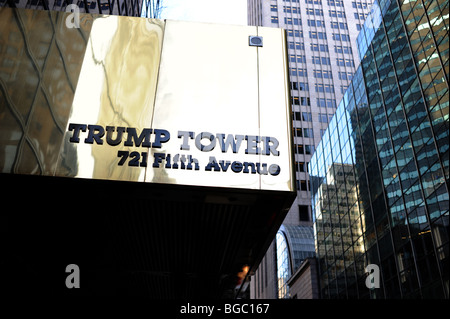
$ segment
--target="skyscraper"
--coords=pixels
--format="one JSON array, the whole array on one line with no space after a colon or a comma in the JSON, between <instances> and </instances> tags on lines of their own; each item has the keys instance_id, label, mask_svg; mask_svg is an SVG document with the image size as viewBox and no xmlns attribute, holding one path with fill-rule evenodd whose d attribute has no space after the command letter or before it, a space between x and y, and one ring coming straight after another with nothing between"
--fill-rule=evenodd
<instances>
[{"instance_id":1,"label":"skyscraper","mask_svg":"<svg viewBox=\"0 0 450 319\"><path fill-rule=\"evenodd\" d=\"M449 2L442 0L424 1L420 0L406 1L376 0L358 39L358 49L362 61L331 122L310 162L317 257L319 262L320 289L322 298L449 298L449 62Z\"/></svg>"},{"instance_id":2,"label":"skyscraper","mask_svg":"<svg viewBox=\"0 0 450 319\"><path fill-rule=\"evenodd\" d=\"M292 113L294 133L297 197L283 224L307 227L311 227L311 202L310 181L307 167L313 153L320 140L359 64L359 59L356 44L358 34L370 9L372 1L314 0L274 0L268 1L248 0L248 24L285 28L287 33ZM278 293L282 285L276 282L285 282L288 278L272 280L272 284L258 284L259 278L267 278L256 273L252 284L253 290L252 296L268 298L289 297L289 293ZM277 245L274 241L261 265L261 270L264 274L268 272L269 276L277 276L277 268L274 262ZM282 273L293 275L298 262L291 262L290 271ZM308 248L295 252L306 257L312 252ZM289 233L280 231L289 243ZM312 241L310 237L305 235L301 240ZM262 269L267 265L268 269ZM291 248L293 254L295 249ZM294 260L294 256L289 257Z\"/></svg>"}]
</instances>

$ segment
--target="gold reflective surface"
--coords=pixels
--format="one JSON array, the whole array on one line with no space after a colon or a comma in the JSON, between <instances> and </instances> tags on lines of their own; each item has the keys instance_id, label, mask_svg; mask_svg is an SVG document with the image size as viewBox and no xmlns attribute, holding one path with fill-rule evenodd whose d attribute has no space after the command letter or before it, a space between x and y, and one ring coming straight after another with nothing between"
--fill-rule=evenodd
<instances>
[{"instance_id":1,"label":"gold reflective surface","mask_svg":"<svg viewBox=\"0 0 450 319\"><path fill-rule=\"evenodd\" d=\"M269 156L267 159L270 164L275 163L281 167L281 171L279 175L275 176L267 175L262 175L261 188L269 190L294 190L294 173L291 168L293 167L291 133L290 102L289 95L287 65L287 58L285 42L285 31L280 29L258 27L258 35L263 37L264 42L264 46L258 49L259 81L259 102L260 132L261 136L273 136L278 138L280 154L278 157ZM263 156L262 160L268 156Z\"/></svg>"},{"instance_id":2,"label":"gold reflective surface","mask_svg":"<svg viewBox=\"0 0 450 319\"><path fill-rule=\"evenodd\" d=\"M68 123L86 124L115 127L117 134L117 127L135 128L139 136L142 129L151 127L154 101L160 57L163 32L163 21L114 16L97 16L93 23L81 71L79 83L74 98L71 115ZM56 175L92 178L137 181L144 181L146 167L130 167L127 160L122 166L118 166L119 159L118 152L123 151L131 153L136 151L139 155L149 151L144 147L125 147L122 141L116 147L106 144L106 133L102 139L104 144L100 145L95 141L91 145L84 142L89 134L88 130L80 133L80 143L74 143L68 142L74 131L66 131L63 148ZM122 138L126 140L126 132Z\"/></svg>"},{"instance_id":3,"label":"gold reflective surface","mask_svg":"<svg viewBox=\"0 0 450 319\"><path fill-rule=\"evenodd\" d=\"M82 15L79 29L68 29L65 25L66 13L48 11L2 8L0 13L0 171L4 173L16 173L53 175L55 171L60 147L71 108L77 82L92 23L92 15Z\"/></svg>"},{"instance_id":4,"label":"gold reflective surface","mask_svg":"<svg viewBox=\"0 0 450 319\"><path fill-rule=\"evenodd\" d=\"M200 171L176 169L148 169L146 180L156 182L231 187L238 187L258 189L260 185L260 175L256 174L234 173L229 166L227 171L204 171L211 156L218 161L230 162L239 161L259 162L259 155L245 155L246 144L244 140L237 154L230 150L223 154L215 137L216 145L212 151L200 152L195 145L195 139L189 139L190 150L180 150L181 139L177 139L178 131L192 131L195 137L202 132L216 133L239 135L259 135L258 118L257 49L248 45L248 36L256 33L256 27L247 27L167 21L164 42L156 100L153 127L167 129L172 133L171 141L160 151L172 155L180 154L191 155L199 161ZM207 139L203 139L202 144L207 145L211 142Z\"/></svg>"},{"instance_id":5,"label":"gold reflective surface","mask_svg":"<svg viewBox=\"0 0 450 319\"><path fill-rule=\"evenodd\" d=\"M0 172L178 184L253 189L294 191L289 96L284 32L279 29L207 24L102 15L81 14L81 28L68 28L64 22L69 13L32 10L0 8ZM263 47L249 46L249 36L263 36ZM81 125L82 130L74 130L74 125ZM161 141L160 147L157 140L158 133Z\"/></svg>"}]
</instances>

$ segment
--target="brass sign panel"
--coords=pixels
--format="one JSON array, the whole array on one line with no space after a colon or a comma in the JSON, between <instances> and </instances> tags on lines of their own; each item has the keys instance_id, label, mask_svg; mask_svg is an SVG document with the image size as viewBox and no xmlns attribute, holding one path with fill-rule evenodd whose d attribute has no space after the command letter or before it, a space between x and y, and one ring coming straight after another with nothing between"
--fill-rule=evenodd
<instances>
[{"instance_id":1,"label":"brass sign panel","mask_svg":"<svg viewBox=\"0 0 450 319\"><path fill-rule=\"evenodd\" d=\"M72 111L68 121L64 143L56 175L78 177L135 181L144 181L146 166L119 165L118 148L107 140L122 140L126 135L125 128L130 128L140 133L143 129L152 127L153 109L164 28L164 21L116 16L96 16L93 22L72 107ZM120 150L140 157L142 152L148 152L148 149L133 145L120 145ZM77 133L80 141L69 140ZM120 141L116 144L124 144Z\"/></svg>"},{"instance_id":2,"label":"brass sign panel","mask_svg":"<svg viewBox=\"0 0 450 319\"><path fill-rule=\"evenodd\" d=\"M64 22L68 14L51 12L0 8L0 20L2 25L1 46L0 92L0 167L3 173L37 174L72 177L263 190L295 191L286 53L284 30L268 28L218 25L114 16L81 14L81 28L69 28ZM40 26L39 32L34 29L35 24ZM57 66L50 70L48 63Z\"/></svg>"}]
</instances>

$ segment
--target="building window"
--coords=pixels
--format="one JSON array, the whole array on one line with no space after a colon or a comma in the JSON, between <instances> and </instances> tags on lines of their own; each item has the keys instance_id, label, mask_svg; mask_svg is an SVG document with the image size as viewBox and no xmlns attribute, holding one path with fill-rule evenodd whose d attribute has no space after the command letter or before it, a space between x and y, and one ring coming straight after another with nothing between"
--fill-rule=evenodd
<instances>
[{"instance_id":1,"label":"building window","mask_svg":"<svg viewBox=\"0 0 450 319\"><path fill-rule=\"evenodd\" d=\"M292 76L307 77L307 69L297 68L290 68L290 75Z\"/></svg>"},{"instance_id":2,"label":"building window","mask_svg":"<svg viewBox=\"0 0 450 319\"><path fill-rule=\"evenodd\" d=\"M303 137L307 138L308 137L312 138L314 137L313 130L312 128L303 128Z\"/></svg>"},{"instance_id":3,"label":"building window","mask_svg":"<svg viewBox=\"0 0 450 319\"><path fill-rule=\"evenodd\" d=\"M341 22L330 22L331 26L331 28L338 29L348 29L348 27L347 23Z\"/></svg>"},{"instance_id":4,"label":"building window","mask_svg":"<svg viewBox=\"0 0 450 319\"><path fill-rule=\"evenodd\" d=\"M354 15L355 19L365 20L366 18L366 14L362 13L356 13L355 11Z\"/></svg>"},{"instance_id":5,"label":"building window","mask_svg":"<svg viewBox=\"0 0 450 319\"><path fill-rule=\"evenodd\" d=\"M310 106L310 98L308 97L298 97L294 96L293 98L292 96L292 104L295 105Z\"/></svg>"},{"instance_id":6,"label":"building window","mask_svg":"<svg viewBox=\"0 0 450 319\"><path fill-rule=\"evenodd\" d=\"M305 50L304 49L304 43L296 42L289 41L288 43L289 47L289 49Z\"/></svg>"},{"instance_id":7,"label":"building window","mask_svg":"<svg viewBox=\"0 0 450 319\"><path fill-rule=\"evenodd\" d=\"M298 7L284 6L283 9L284 12L287 13L299 13L299 9Z\"/></svg>"},{"instance_id":8,"label":"building window","mask_svg":"<svg viewBox=\"0 0 450 319\"><path fill-rule=\"evenodd\" d=\"M308 18L307 22L308 26L313 27L325 27L325 24L323 20L309 20Z\"/></svg>"},{"instance_id":9,"label":"building window","mask_svg":"<svg viewBox=\"0 0 450 319\"><path fill-rule=\"evenodd\" d=\"M277 10L277 5L270 5L270 10L274 12L277 12L278 8Z\"/></svg>"},{"instance_id":10,"label":"building window","mask_svg":"<svg viewBox=\"0 0 450 319\"><path fill-rule=\"evenodd\" d=\"M329 16L331 17L335 17L344 18L346 17L344 11L334 10L330 10L329 12Z\"/></svg>"},{"instance_id":11,"label":"building window","mask_svg":"<svg viewBox=\"0 0 450 319\"><path fill-rule=\"evenodd\" d=\"M317 100L317 106L323 107L336 108L336 99L324 99L320 98L318 99Z\"/></svg>"},{"instance_id":12,"label":"building window","mask_svg":"<svg viewBox=\"0 0 450 319\"><path fill-rule=\"evenodd\" d=\"M311 112L302 112L302 120L306 122L312 122L312 116Z\"/></svg>"},{"instance_id":13,"label":"building window","mask_svg":"<svg viewBox=\"0 0 450 319\"><path fill-rule=\"evenodd\" d=\"M278 23L278 17L276 16L272 16L271 19L271 23Z\"/></svg>"},{"instance_id":14,"label":"building window","mask_svg":"<svg viewBox=\"0 0 450 319\"><path fill-rule=\"evenodd\" d=\"M315 92L321 92L334 93L334 85L327 84L315 83Z\"/></svg>"},{"instance_id":15,"label":"building window","mask_svg":"<svg viewBox=\"0 0 450 319\"><path fill-rule=\"evenodd\" d=\"M337 61L337 65L340 66L345 66L354 67L354 61L352 59L348 59L338 58L336 59Z\"/></svg>"},{"instance_id":16,"label":"building window","mask_svg":"<svg viewBox=\"0 0 450 319\"><path fill-rule=\"evenodd\" d=\"M303 91L305 91L309 90L309 86L308 83L300 82L298 82L298 90Z\"/></svg>"},{"instance_id":17,"label":"building window","mask_svg":"<svg viewBox=\"0 0 450 319\"><path fill-rule=\"evenodd\" d=\"M327 39L326 34L325 32L321 32L309 31L309 37L312 39Z\"/></svg>"},{"instance_id":18,"label":"building window","mask_svg":"<svg viewBox=\"0 0 450 319\"><path fill-rule=\"evenodd\" d=\"M306 61L306 56L304 55L297 56L295 55L290 55L290 62L305 63Z\"/></svg>"},{"instance_id":19,"label":"building window","mask_svg":"<svg viewBox=\"0 0 450 319\"><path fill-rule=\"evenodd\" d=\"M300 25L301 23L301 19L295 18L290 18L286 17L284 18L285 24L296 25Z\"/></svg>"},{"instance_id":20,"label":"building window","mask_svg":"<svg viewBox=\"0 0 450 319\"><path fill-rule=\"evenodd\" d=\"M313 154L314 152L314 146L312 145L304 145L305 147L305 154L310 155L308 154Z\"/></svg>"},{"instance_id":21,"label":"building window","mask_svg":"<svg viewBox=\"0 0 450 319\"><path fill-rule=\"evenodd\" d=\"M328 45L324 44L319 44L311 43L310 46L311 50L314 51L328 52Z\"/></svg>"},{"instance_id":22,"label":"building window","mask_svg":"<svg viewBox=\"0 0 450 319\"><path fill-rule=\"evenodd\" d=\"M316 15L323 16L323 10L321 9L306 8L306 14L311 15Z\"/></svg>"},{"instance_id":23,"label":"building window","mask_svg":"<svg viewBox=\"0 0 450 319\"><path fill-rule=\"evenodd\" d=\"M291 82L291 89L294 90L306 91L309 90L309 86L308 83L302 82Z\"/></svg>"},{"instance_id":24,"label":"building window","mask_svg":"<svg viewBox=\"0 0 450 319\"><path fill-rule=\"evenodd\" d=\"M277 261L278 297L280 299L285 299L289 298L289 287L287 283L288 280L291 276L290 259L287 241L285 235L282 231L278 231L276 238L276 247Z\"/></svg>"},{"instance_id":25,"label":"building window","mask_svg":"<svg viewBox=\"0 0 450 319\"><path fill-rule=\"evenodd\" d=\"M299 37L303 38L303 31L297 30L289 30L289 28L287 31L287 35L291 37Z\"/></svg>"},{"instance_id":26,"label":"building window","mask_svg":"<svg viewBox=\"0 0 450 319\"><path fill-rule=\"evenodd\" d=\"M299 220L302 221L308 221L310 220L309 215L309 207L306 205L299 205Z\"/></svg>"},{"instance_id":27,"label":"building window","mask_svg":"<svg viewBox=\"0 0 450 319\"><path fill-rule=\"evenodd\" d=\"M334 48L335 53L344 53L351 54L352 52L352 51L351 47L347 46L341 46L335 45Z\"/></svg>"},{"instance_id":28,"label":"building window","mask_svg":"<svg viewBox=\"0 0 450 319\"><path fill-rule=\"evenodd\" d=\"M339 34L333 33L332 36L333 40L339 41L337 40L344 41L350 41L350 36L345 34Z\"/></svg>"},{"instance_id":29,"label":"building window","mask_svg":"<svg viewBox=\"0 0 450 319\"><path fill-rule=\"evenodd\" d=\"M307 181L305 180L300 180L300 190L303 191L307 191Z\"/></svg>"},{"instance_id":30,"label":"building window","mask_svg":"<svg viewBox=\"0 0 450 319\"><path fill-rule=\"evenodd\" d=\"M319 122L324 123L328 123L328 115L325 113L319 113L318 116Z\"/></svg>"},{"instance_id":31,"label":"building window","mask_svg":"<svg viewBox=\"0 0 450 319\"><path fill-rule=\"evenodd\" d=\"M313 74L315 78L321 78L332 79L332 71L324 70L313 70Z\"/></svg>"},{"instance_id":32,"label":"building window","mask_svg":"<svg viewBox=\"0 0 450 319\"><path fill-rule=\"evenodd\" d=\"M367 9L367 5L368 7L367 3L361 2L352 2L352 7L354 8Z\"/></svg>"},{"instance_id":33,"label":"building window","mask_svg":"<svg viewBox=\"0 0 450 319\"><path fill-rule=\"evenodd\" d=\"M339 79L342 80L352 80L353 77L353 73L349 72L339 72Z\"/></svg>"},{"instance_id":34,"label":"building window","mask_svg":"<svg viewBox=\"0 0 450 319\"><path fill-rule=\"evenodd\" d=\"M301 172L306 172L306 167L305 162L298 162L299 170Z\"/></svg>"},{"instance_id":35,"label":"building window","mask_svg":"<svg viewBox=\"0 0 450 319\"><path fill-rule=\"evenodd\" d=\"M330 6L334 6L341 7L345 6L343 4L343 0L327 0L327 4Z\"/></svg>"}]
</instances>

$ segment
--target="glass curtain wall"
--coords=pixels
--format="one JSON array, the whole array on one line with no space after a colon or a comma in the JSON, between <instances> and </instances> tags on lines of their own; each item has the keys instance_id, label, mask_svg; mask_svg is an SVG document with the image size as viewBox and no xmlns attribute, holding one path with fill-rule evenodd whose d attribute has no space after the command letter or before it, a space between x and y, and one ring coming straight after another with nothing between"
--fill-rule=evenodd
<instances>
[{"instance_id":1,"label":"glass curtain wall","mask_svg":"<svg viewBox=\"0 0 450 319\"><path fill-rule=\"evenodd\" d=\"M362 62L338 107L310 163L310 171L313 197L312 201L322 298L449 298L449 189L449 87L448 83L449 63L449 2L444 0L426 1L419 0L391 1L376 1L358 38L359 51ZM366 285L367 274L365 269L371 263L380 268L380 288L369 289Z\"/></svg>"}]
</instances>

